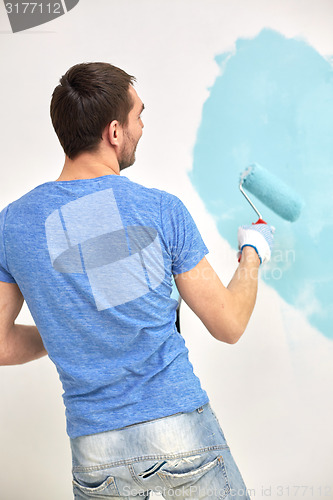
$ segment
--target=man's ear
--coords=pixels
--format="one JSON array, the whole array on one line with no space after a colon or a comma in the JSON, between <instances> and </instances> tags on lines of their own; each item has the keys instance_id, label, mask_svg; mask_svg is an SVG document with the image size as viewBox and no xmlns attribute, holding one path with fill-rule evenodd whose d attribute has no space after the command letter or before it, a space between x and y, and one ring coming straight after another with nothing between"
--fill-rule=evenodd
<instances>
[{"instance_id":1,"label":"man's ear","mask_svg":"<svg viewBox=\"0 0 333 500\"><path fill-rule=\"evenodd\" d=\"M109 141L112 146L119 146L123 134L121 126L117 120L113 120L106 128L107 136Z\"/></svg>"}]
</instances>

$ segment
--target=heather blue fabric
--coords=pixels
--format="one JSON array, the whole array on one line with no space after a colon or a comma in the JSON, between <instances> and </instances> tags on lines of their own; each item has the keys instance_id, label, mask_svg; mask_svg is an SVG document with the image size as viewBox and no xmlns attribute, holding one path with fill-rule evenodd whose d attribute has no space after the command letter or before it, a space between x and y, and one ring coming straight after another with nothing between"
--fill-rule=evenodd
<instances>
[{"instance_id":1,"label":"heather blue fabric","mask_svg":"<svg viewBox=\"0 0 333 500\"><path fill-rule=\"evenodd\" d=\"M22 292L51 360L55 363L64 391L63 397L66 408L67 432L71 438L120 428L125 426L182 412L190 412L207 403L208 398L193 370L183 338L175 327L177 300L171 297L173 275L190 270L201 260L208 251L192 218L185 206L177 197L163 191L144 187L131 181L124 176L109 175L91 179L44 183L4 208L0 215L0 280L17 284Z\"/></svg>"}]
</instances>

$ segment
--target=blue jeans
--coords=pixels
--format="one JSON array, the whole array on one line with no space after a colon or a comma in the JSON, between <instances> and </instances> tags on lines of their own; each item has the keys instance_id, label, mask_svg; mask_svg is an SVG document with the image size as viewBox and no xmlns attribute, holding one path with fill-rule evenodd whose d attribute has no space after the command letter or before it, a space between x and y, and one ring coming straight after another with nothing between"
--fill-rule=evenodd
<instances>
[{"instance_id":1,"label":"blue jeans","mask_svg":"<svg viewBox=\"0 0 333 500\"><path fill-rule=\"evenodd\" d=\"M221 428L211 406L207 404L190 413L178 413L174 415L128 426L124 428L76 438L70 440L72 452L74 498L83 500L96 499L148 499L150 492L159 493L166 499L225 499L246 500L250 499L239 471L233 459Z\"/></svg>"}]
</instances>

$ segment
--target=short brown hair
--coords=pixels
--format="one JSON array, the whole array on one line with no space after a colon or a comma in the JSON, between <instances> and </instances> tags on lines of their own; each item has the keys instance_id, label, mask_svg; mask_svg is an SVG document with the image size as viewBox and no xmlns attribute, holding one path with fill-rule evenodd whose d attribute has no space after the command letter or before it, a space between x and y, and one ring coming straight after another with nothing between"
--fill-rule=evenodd
<instances>
[{"instance_id":1,"label":"short brown hair","mask_svg":"<svg viewBox=\"0 0 333 500\"><path fill-rule=\"evenodd\" d=\"M66 155L73 160L80 152L96 150L102 138L103 129L113 120L118 120L121 125L126 125L129 112L133 106L133 102L129 92L129 87L136 79L119 68L107 63L97 62L78 64L70 68L60 80L60 84L54 90L51 102L50 111L53 126Z\"/></svg>"}]
</instances>

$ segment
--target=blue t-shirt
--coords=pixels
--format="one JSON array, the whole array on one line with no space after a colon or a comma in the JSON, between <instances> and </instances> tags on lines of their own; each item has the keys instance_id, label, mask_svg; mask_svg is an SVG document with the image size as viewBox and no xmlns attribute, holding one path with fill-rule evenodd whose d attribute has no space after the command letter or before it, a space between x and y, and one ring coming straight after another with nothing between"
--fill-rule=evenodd
<instances>
[{"instance_id":1,"label":"blue t-shirt","mask_svg":"<svg viewBox=\"0 0 333 500\"><path fill-rule=\"evenodd\" d=\"M133 182L124 176L108 175L91 179L47 182L37 187L3 209L0 215L0 281L18 284L50 357L57 369L64 390L63 397L66 409L67 433L71 438L110 430L180 412L188 412L208 402L208 398L193 370L183 338L175 327L177 300L171 297L173 275L188 271L198 264L208 251L192 218L185 206L177 197L164 191L148 188Z\"/></svg>"}]
</instances>

